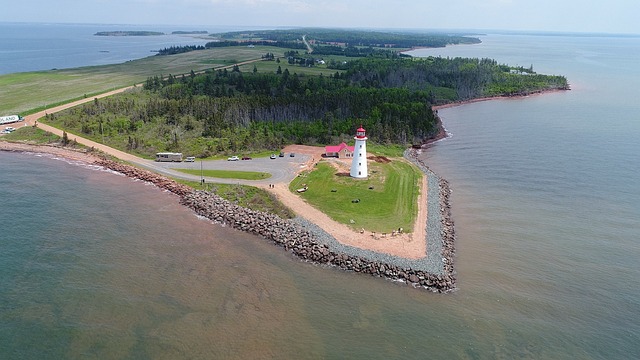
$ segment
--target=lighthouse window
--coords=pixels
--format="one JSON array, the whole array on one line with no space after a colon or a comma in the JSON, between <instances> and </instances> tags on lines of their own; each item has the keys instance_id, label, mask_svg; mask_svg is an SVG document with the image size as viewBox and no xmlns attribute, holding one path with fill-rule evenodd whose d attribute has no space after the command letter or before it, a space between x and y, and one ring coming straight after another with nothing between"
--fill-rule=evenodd
<instances>
[{"instance_id":1,"label":"lighthouse window","mask_svg":"<svg viewBox=\"0 0 640 360\"><path fill-rule=\"evenodd\" d=\"M359 156L362 157L362 153L359 153Z\"/></svg>"},{"instance_id":2,"label":"lighthouse window","mask_svg":"<svg viewBox=\"0 0 640 360\"><path fill-rule=\"evenodd\" d=\"M359 145L360 148L362 148L362 145Z\"/></svg>"},{"instance_id":3,"label":"lighthouse window","mask_svg":"<svg viewBox=\"0 0 640 360\"><path fill-rule=\"evenodd\" d=\"M359 170L358 175L361 175L361 171L360 172Z\"/></svg>"},{"instance_id":4,"label":"lighthouse window","mask_svg":"<svg viewBox=\"0 0 640 360\"><path fill-rule=\"evenodd\" d=\"M361 163L357 164L360 166L361 166Z\"/></svg>"}]
</instances>

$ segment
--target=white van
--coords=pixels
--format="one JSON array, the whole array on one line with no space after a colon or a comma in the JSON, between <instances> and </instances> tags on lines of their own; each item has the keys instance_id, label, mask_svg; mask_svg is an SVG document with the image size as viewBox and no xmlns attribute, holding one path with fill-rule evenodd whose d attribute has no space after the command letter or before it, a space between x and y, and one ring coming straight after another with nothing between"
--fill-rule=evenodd
<instances>
[{"instance_id":1,"label":"white van","mask_svg":"<svg viewBox=\"0 0 640 360\"><path fill-rule=\"evenodd\" d=\"M182 160L182 153L161 152L163 153L157 153L156 156L156 161L159 162L181 162Z\"/></svg>"}]
</instances>

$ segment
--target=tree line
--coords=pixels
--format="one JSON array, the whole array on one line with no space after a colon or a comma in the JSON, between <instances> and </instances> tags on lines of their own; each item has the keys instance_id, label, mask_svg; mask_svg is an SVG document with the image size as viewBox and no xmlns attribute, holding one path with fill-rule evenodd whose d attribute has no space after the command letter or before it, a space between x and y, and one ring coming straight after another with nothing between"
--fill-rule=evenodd
<instances>
[{"instance_id":1,"label":"tree line","mask_svg":"<svg viewBox=\"0 0 640 360\"><path fill-rule=\"evenodd\" d=\"M303 28L303 29L248 31L229 32L221 34L211 34L227 40L232 39L253 39L258 38L273 41L293 41L300 40L304 34L307 39L317 44L323 44L349 46L410 48L415 47L441 47L454 44L472 44L479 43L480 39L460 34L449 34L433 32L428 33L404 31L392 32L376 31Z\"/></svg>"},{"instance_id":2,"label":"tree line","mask_svg":"<svg viewBox=\"0 0 640 360\"><path fill-rule=\"evenodd\" d=\"M531 68L526 74L488 59L437 58L417 59L364 58L346 63L347 69L329 76L298 75L286 69L277 73L243 72L237 67L232 70L210 70L201 75L157 76L148 78L143 87L134 94L126 94L92 102L59 115L50 115L49 120L99 140L103 138L114 146L149 156L159 151L178 151L195 156L208 156L218 153L232 153L265 149L274 150L291 143L321 145L349 141L358 126L364 125L372 142L413 145L437 133L437 118L431 109L432 105L487 95L510 94L566 87L566 78L535 74Z\"/></svg>"}]
</instances>

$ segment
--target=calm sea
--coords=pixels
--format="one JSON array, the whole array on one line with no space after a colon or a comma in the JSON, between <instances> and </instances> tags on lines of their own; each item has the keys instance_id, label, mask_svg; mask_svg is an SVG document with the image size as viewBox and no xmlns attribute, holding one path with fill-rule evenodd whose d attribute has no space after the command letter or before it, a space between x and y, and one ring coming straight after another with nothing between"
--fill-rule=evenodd
<instances>
[{"instance_id":1,"label":"calm sea","mask_svg":"<svg viewBox=\"0 0 640 360\"><path fill-rule=\"evenodd\" d=\"M172 31L207 31L211 33L239 30L231 27L201 26L126 25L84 24L0 23L0 74L111 64L119 63L154 55L154 51L173 46L186 45L203 45L212 40L186 35L172 35ZM94 36L98 31L157 31L167 34L158 36L130 36L122 37Z\"/></svg>"},{"instance_id":2,"label":"calm sea","mask_svg":"<svg viewBox=\"0 0 640 360\"><path fill-rule=\"evenodd\" d=\"M459 289L455 294L437 295L378 279L302 263L261 239L199 219L178 204L176 197L118 175L38 155L0 153L0 358L140 358L417 359L640 359L640 100L639 38L490 35L479 45L415 52L424 55L491 57L505 63L530 66L541 72L567 75L574 90L526 98L478 103L439 111L452 137L437 143L422 154L428 165L451 182L457 235Z\"/></svg>"}]
</instances>

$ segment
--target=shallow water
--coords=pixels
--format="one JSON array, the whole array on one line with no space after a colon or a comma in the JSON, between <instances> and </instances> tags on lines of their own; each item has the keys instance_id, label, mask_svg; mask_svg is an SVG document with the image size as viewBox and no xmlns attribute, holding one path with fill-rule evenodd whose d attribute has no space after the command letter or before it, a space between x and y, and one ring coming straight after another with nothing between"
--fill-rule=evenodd
<instances>
[{"instance_id":1,"label":"shallow water","mask_svg":"<svg viewBox=\"0 0 640 360\"><path fill-rule=\"evenodd\" d=\"M492 101L439 111L452 137L434 145L421 155L434 170L451 182L457 237L458 292L446 295L433 294L384 280L302 263L262 239L201 220L179 205L176 197L122 176L35 155L0 152L0 212L4 225L0 231L0 358L296 358L575 359L631 359L640 358L640 251L639 136L637 92L638 73L628 65L639 40L498 36L478 46L450 48L445 51L485 54L513 64L522 58L568 76L575 90L523 99Z\"/></svg>"}]
</instances>

